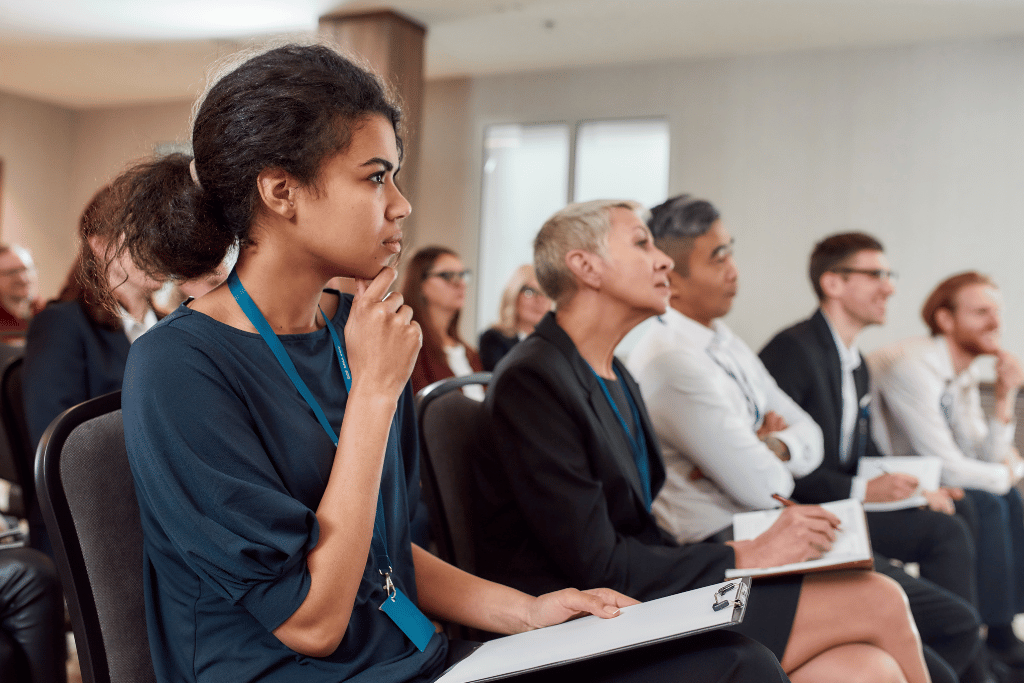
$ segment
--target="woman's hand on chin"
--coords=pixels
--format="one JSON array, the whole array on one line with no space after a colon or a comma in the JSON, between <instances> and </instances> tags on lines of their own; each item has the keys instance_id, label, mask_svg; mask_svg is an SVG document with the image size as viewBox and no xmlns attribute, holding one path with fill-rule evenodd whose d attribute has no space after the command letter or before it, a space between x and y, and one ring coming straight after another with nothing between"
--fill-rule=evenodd
<instances>
[{"instance_id":1,"label":"woman's hand on chin","mask_svg":"<svg viewBox=\"0 0 1024 683\"><path fill-rule=\"evenodd\" d=\"M345 338L352 375L353 391L358 385L361 391L378 392L395 401L408 382L422 342L422 334L418 323L412 321L412 309L404 304L403 297L397 292L387 293L398 274L392 267L384 267L371 281L356 279L356 290L351 312L345 327Z\"/></svg>"}]
</instances>

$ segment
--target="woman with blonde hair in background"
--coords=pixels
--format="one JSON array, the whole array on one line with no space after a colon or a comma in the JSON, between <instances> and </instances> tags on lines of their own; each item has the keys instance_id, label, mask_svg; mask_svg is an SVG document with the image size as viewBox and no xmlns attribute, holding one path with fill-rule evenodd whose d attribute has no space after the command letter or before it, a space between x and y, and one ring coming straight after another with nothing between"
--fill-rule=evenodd
<instances>
[{"instance_id":1,"label":"woman with blonde hair in background","mask_svg":"<svg viewBox=\"0 0 1024 683\"><path fill-rule=\"evenodd\" d=\"M479 336L479 352L484 370L493 371L498 362L513 346L532 332L535 326L552 307L552 302L545 294L537 281L533 266L528 263L519 267L514 271L502 293L499 310L499 321Z\"/></svg>"}]
</instances>

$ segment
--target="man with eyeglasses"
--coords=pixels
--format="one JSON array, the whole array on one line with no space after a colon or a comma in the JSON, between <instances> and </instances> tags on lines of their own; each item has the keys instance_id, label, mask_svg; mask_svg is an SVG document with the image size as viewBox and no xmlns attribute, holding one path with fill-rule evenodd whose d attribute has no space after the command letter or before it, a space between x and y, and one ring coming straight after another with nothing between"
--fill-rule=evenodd
<instances>
[{"instance_id":1,"label":"man with eyeglasses","mask_svg":"<svg viewBox=\"0 0 1024 683\"><path fill-rule=\"evenodd\" d=\"M42 302L38 301L35 290L36 286L36 276L34 263L28 250L18 245L0 245L0 342L11 344L23 344L25 332L32 316L42 308Z\"/></svg>"},{"instance_id":2,"label":"man with eyeglasses","mask_svg":"<svg viewBox=\"0 0 1024 683\"><path fill-rule=\"evenodd\" d=\"M733 257L733 242L713 204L682 194L653 209L649 225L657 246L672 257L676 265L670 276L671 299L668 313L651 323L629 357L628 366L640 387L665 456L666 481L652 508L658 521L678 542L721 541L731 538L733 513L778 506L771 494L792 495L795 481L817 470L823 458L823 432L814 419L777 385L757 355L722 322L738 290L738 272ZM875 567L898 582L906 593L925 646L925 657L933 680L954 680L969 666L978 642L978 616L970 604L949 590L916 579L879 556ZM967 532L960 524L961 547L969 548Z\"/></svg>"},{"instance_id":3,"label":"man with eyeglasses","mask_svg":"<svg viewBox=\"0 0 1024 683\"><path fill-rule=\"evenodd\" d=\"M1017 395L1024 381L1024 371L1018 358L1002 347L1000 338L1001 306L998 290L989 278L972 270L945 279L927 298L921 314L932 336L908 339L873 353L869 358L880 413L885 417L893 453L937 456L943 460L942 483L963 488L976 509L976 517L968 520L975 535L980 613L987 626L989 650L1001 660L1024 673L1024 643L1015 636L1012 626L1013 616L1024 611L1024 506L1015 485L1024 474L1024 463L1014 445L1014 412ZM973 361L982 356L995 357L994 414L987 418L981 406L979 372Z\"/></svg>"}]
</instances>

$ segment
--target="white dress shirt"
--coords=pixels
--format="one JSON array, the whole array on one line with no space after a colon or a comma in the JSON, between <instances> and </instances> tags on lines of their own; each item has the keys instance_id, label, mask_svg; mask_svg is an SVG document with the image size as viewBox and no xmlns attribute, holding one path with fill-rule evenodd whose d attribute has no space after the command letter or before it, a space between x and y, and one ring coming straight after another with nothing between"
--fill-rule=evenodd
<instances>
[{"instance_id":1,"label":"white dress shirt","mask_svg":"<svg viewBox=\"0 0 1024 683\"><path fill-rule=\"evenodd\" d=\"M465 347L462 344L453 346L445 346L444 349L448 366L453 372L455 377L462 377L475 373L469 362ZM463 393L468 397L478 401L483 401L485 397L484 387L478 384L473 384L462 388Z\"/></svg>"},{"instance_id":2,"label":"white dress shirt","mask_svg":"<svg viewBox=\"0 0 1024 683\"><path fill-rule=\"evenodd\" d=\"M946 339L942 335L929 338L912 338L877 351L868 357L876 403L887 426L893 455L920 454L940 457L943 461L942 485L981 489L997 494L1006 494L1012 483L1009 472L1003 462L1013 444L1014 424L1004 424L996 419L987 419L981 407L978 375L973 365L955 376ZM875 428L884 429L883 421L874 420Z\"/></svg>"},{"instance_id":3,"label":"white dress shirt","mask_svg":"<svg viewBox=\"0 0 1024 683\"><path fill-rule=\"evenodd\" d=\"M639 384L664 453L667 479L652 508L660 524L680 542L701 540L731 525L733 513L779 506L771 494L791 495L794 477L805 476L820 465L823 455L823 436L817 424L779 388L756 355L719 320L710 330L672 309L652 323L631 353L627 365ZM790 460L783 463L755 434L768 410L776 412L785 420L789 428L774 435L789 448ZM696 479L693 469L698 468L702 476Z\"/></svg>"},{"instance_id":4,"label":"white dress shirt","mask_svg":"<svg viewBox=\"0 0 1024 683\"><path fill-rule=\"evenodd\" d=\"M822 311L823 316L830 329L840 359L841 373L842 416L841 429L840 456L845 463L850 459L860 406L858 398L854 372L863 362L862 357L855 343L848 348L840 338L827 315ZM850 497L863 501L866 494L868 479L864 477L854 476L851 483Z\"/></svg>"}]
</instances>

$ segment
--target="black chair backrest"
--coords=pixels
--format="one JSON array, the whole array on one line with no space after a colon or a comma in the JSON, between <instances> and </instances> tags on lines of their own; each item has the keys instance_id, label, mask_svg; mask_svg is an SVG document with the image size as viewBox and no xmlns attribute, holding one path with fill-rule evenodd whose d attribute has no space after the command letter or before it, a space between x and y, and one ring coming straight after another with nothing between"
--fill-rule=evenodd
<instances>
[{"instance_id":1,"label":"black chair backrest","mask_svg":"<svg viewBox=\"0 0 1024 683\"><path fill-rule=\"evenodd\" d=\"M475 556L471 519L473 494L469 477L469 461L477 445L477 434L483 410L482 404L465 396L459 389L470 384L488 384L492 373L477 373L463 377L441 380L423 389L417 396L417 411L420 435L421 471L422 494L429 513L433 539L437 546L438 555L446 561L470 573L475 571Z\"/></svg>"},{"instance_id":2,"label":"black chair backrest","mask_svg":"<svg viewBox=\"0 0 1024 683\"><path fill-rule=\"evenodd\" d=\"M19 356L12 359L3 369L0 378L0 414L6 443L1 446L6 451L0 458L6 461L0 469L0 477L20 486L21 510L10 510L17 516L24 516L35 498L35 489L33 475L34 448L30 441L22 392L23 358Z\"/></svg>"},{"instance_id":3,"label":"black chair backrest","mask_svg":"<svg viewBox=\"0 0 1024 683\"><path fill-rule=\"evenodd\" d=\"M142 577L142 527L132 476L128 465L118 391L85 402L67 410L50 424L39 444L36 466L36 483L45 522L54 547L58 567L72 621L84 683L146 683L156 681L147 638Z\"/></svg>"}]
</instances>

